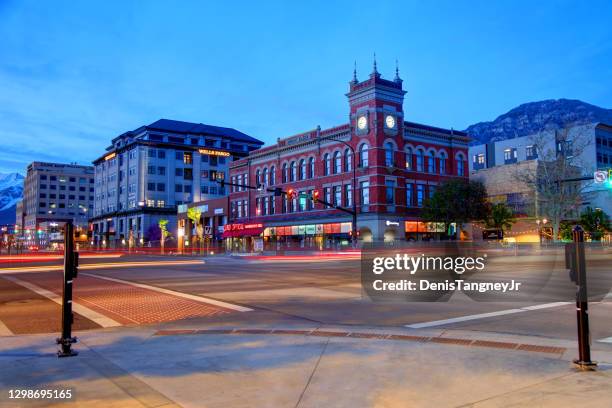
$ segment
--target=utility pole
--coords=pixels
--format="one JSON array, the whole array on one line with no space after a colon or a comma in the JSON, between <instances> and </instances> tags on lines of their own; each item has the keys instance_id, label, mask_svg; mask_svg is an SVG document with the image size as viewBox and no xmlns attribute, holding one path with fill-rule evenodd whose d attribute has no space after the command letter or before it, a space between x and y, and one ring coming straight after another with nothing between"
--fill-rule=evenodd
<instances>
[{"instance_id":1,"label":"utility pole","mask_svg":"<svg viewBox=\"0 0 612 408\"><path fill-rule=\"evenodd\" d=\"M74 227L71 221L67 221L64 228L64 270L63 281L62 304L62 322L61 337L56 339L56 343L60 345L60 349L57 353L58 357L66 357L75 356L79 353L71 349L72 344L77 342L77 338L72 336L72 332L73 314L72 310L73 288L73 280L77 277L78 269L78 253L74 251Z\"/></svg>"}]
</instances>

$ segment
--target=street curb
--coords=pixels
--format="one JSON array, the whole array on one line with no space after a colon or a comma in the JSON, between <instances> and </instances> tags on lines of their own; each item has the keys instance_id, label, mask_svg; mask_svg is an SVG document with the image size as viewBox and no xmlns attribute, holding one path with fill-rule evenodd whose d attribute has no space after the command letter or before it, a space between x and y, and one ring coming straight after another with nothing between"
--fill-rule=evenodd
<instances>
[{"instance_id":1,"label":"street curb","mask_svg":"<svg viewBox=\"0 0 612 408\"><path fill-rule=\"evenodd\" d=\"M335 337L361 339L388 340L393 340L452 345L501 349L540 353L554 354L560 357L567 351L567 348L561 347L519 343L493 341L485 340L444 337L435 337L395 334L364 332L338 331L320 330L316 329L308 330L266 329L238 329L192 329L160 330L154 333L155 336L194 335L212 335L219 334L238 335L242 334L263 335L295 335L325 337Z\"/></svg>"}]
</instances>

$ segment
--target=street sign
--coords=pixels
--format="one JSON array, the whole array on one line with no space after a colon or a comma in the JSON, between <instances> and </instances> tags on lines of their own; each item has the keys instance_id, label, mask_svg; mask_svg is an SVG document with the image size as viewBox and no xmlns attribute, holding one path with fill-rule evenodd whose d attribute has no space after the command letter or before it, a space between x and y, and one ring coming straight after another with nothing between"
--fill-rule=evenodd
<instances>
[{"instance_id":1,"label":"street sign","mask_svg":"<svg viewBox=\"0 0 612 408\"><path fill-rule=\"evenodd\" d=\"M204 233L207 235L211 235L212 231L212 227L210 226L204 226Z\"/></svg>"},{"instance_id":2,"label":"street sign","mask_svg":"<svg viewBox=\"0 0 612 408\"><path fill-rule=\"evenodd\" d=\"M608 179L608 172L604 171L595 171L594 174L594 181L596 184L600 184L605 183Z\"/></svg>"}]
</instances>

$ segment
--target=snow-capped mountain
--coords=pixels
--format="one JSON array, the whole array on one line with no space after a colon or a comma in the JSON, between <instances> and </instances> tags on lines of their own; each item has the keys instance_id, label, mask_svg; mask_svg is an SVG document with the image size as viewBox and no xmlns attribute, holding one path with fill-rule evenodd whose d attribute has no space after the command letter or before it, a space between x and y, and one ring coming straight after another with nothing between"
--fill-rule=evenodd
<instances>
[{"instance_id":1,"label":"snow-capped mountain","mask_svg":"<svg viewBox=\"0 0 612 408\"><path fill-rule=\"evenodd\" d=\"M0 173L0 224L11 224L15 222L15 209L17 202L21 200L23 195L23 188L24 176L18 173L14 173L4 174Z\"/></svg>"}]
</instances>

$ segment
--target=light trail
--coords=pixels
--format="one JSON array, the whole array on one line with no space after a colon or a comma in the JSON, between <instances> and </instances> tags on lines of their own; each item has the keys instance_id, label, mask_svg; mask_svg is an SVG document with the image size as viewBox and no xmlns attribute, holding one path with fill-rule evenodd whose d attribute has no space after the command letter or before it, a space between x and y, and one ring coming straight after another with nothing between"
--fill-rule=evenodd
<instances>
[{"instance_id":1,"label":"light trail","mask_svg":"<svg viewBox=\"0 0 612 408\"><path fill-rule=\"evenodd\" d=\"M149 266L147 267L188 265L202 265L206 262L202 260L186 260L182 261L157 261L153 262L149 261L145 262L125 262L107 263L85 264L79 264L79 270L88 270L110 268L119 268L142 267ZM0 274L26 273L29 272L54 271L60 271L64 269L63 265L51 265L47 266L19 267L0 268Z\"/></svg>"}]
</instances>

